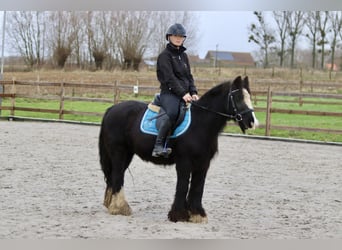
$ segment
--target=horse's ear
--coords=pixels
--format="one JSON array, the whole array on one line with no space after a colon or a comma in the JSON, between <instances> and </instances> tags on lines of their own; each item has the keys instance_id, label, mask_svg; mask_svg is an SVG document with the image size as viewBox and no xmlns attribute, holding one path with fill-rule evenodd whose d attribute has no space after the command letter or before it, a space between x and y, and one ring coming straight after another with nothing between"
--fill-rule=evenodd
<instances>
[{"instance_id":1,"label":"horse's ear","mask_svg":"<svg viewBox=\"0 0 342 250\"><path fill-rule=\"evenodd\" d=\"M244 88L250 93L249 83L249 79L248 76L245 76L244 80L243 78L243 88Z\"/></svg>"},{"instance_id":2,"label":"horse's ear","mask_svg":"<svg viewBox=\"0 0 342 250\"><path fill-rule=\"evenodd\" d=\"M243 86L244 84L243 88L244 86L247 90L249 87L249 80L248 76L245 76L244 80L243 78L243 84L244 82Z\"/></svg>"},{"instance_id":3,"label":"horse's ear","mask_svg":"<svg viewBox=\"0 0 342 250\"><path fill-rule=\"evenodd\" d=\"M238 89L242 89L243 85L243 82L241 76L239 76L235 78L232 84L232 90Z\"/></svg>"}]
</instances>

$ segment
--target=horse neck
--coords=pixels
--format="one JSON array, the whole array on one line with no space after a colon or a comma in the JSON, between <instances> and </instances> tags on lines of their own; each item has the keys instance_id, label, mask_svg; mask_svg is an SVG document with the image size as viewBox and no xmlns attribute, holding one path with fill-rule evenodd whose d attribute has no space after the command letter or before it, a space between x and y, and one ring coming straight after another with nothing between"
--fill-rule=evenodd
<instances>
[{"instance_id":1,"label":"horse neck","mask_svg":"<svg viewBox=\"0 0 342 250\"><path fill-rule=\"evenodd\" d=\"M202 99L204 100L198 100L198 105L199 105L208 109L208 110L203 109L199 107L195 107L193 110L193 118L194 122L198 123L208 134L219 134L222 130L226 124L227 120L227 117L225 117L214 112L218 112L225 113L225 106L226 104L223 97L216 97L209 100Z\"/></svg>"}]
</instances>

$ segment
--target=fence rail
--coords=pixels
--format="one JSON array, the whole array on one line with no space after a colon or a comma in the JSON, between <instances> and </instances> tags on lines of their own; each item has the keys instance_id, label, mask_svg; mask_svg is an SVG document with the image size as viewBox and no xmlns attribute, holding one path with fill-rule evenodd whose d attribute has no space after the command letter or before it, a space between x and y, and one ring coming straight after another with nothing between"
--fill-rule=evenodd
<instances>
[{"instance_id":1,"label":"fence rail","mask_svg":"<svg viewBox=\"0 0 342 250\"><path fill-rule=\"evenodd\" d=\"M0 81L0 83L3 87L3 93L0 93L0 98L7 98L11 100L10 105L6 106L0 103L0 116L2 110L9 110L11 116L15 116L16 111L36 112L58 114L59 119L63 120L65 114L102 117L103 112L97 112L70 110L65 109L65 101L78 101L108 103L116 104L122 101L121 93L132 93L137 90L138 92L134 94L152 95L160 90L155 86L128 85L117 82L105 84L72 83L60 82L36 82L14 81ZM255 108L256 112L264 112L266 115L266 120L260 127L265 129L265 135L269 137L272 129L283 130L310 131L330 133L342 134L342 130L336 129L313 128L307 127L294 127L288 126L272 125L271 121L271 117L273 113L288 114L293 114L315 116L321 116L342 117L342 112L313 111L296 110L276 108L272 107L272 103L277 102L295 102L300 105L309 104L342 105L342 102L339 102L342 98L341 94L281 91L272 91L272 86L276 83L268 84L267 90L257 91L253 91L252 99L255 104L262 101L267 103L266 108ZM59 102L59 109L35 108L18 106L16 103L17 98L33 99L52 100ZM94 89L94 93L102 93L108 95L105 97L85 97L81 94L76 96L77 93L89 93L89 89ZM277 97L298 97L298 101L290 100L277 99ZM325 99L323 101L318 101L302 100L308 97ZM210 88L203 87L199 89L202 94ZM45 87L50 88L49 93L46 93L40 88ZM20 87L26 87L26 90L19 90ZM334 101L327 101L330 99L334 99Z\"/></svg>"}]
</instances>

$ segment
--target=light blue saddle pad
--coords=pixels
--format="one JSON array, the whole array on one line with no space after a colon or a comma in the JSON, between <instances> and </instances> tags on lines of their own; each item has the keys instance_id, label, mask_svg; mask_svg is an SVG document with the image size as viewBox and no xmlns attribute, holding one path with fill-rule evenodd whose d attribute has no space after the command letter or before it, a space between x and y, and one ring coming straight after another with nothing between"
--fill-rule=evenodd
<instances>
[{"instance_id":1,"label":"light blue saddle pad","mask_svg":"<svg viewBox=\"0 0 342 250\"><path fill-rule=\"evenodd\" d=\"M140 124L140 128L143 133L151 134L153 135L157 135L158 131L156 127L156 116L158 116L158 112L153 111L148 108L145 112ZM191 120L191 113L190 108L188 108L185 115L183 122L176 128L170 138L174 138L179 136L183 134L188 128L190 126Z\"/></svg>"}]
</instances>

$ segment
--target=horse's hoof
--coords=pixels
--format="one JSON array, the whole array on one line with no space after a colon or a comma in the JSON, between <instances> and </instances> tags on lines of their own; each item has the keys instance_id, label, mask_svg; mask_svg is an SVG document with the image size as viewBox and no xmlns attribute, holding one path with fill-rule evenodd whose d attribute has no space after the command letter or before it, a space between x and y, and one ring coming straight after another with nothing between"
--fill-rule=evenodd
<instances>
[{"instance_id":1,"label":"horse's hoof","mask_svg":"<svg viewBox=\"0 0 342 250\"><path fill-rule=\"evenodd\" d=\"M179 211L172 211L174 210L169 211L168 215L168 219L172 222L188 222L189 220L189 215L188 211L184 209L185 210Z\"/></svg>"},{"instance_id":2,"label":"horse's hoof","mask_svg":"<svg viewBox=\"0 0 342 250\"><path fill-rule=\"evenodd\" d=\"M119 207L115 206L115 204L111 203L108 208L108 212L113 215L119 215L130 216L132 213L132 211L129 205L127 204L123 205L125 206Z\"/></svg>"},{"instance_id":3,"label":"horse's hoof","mask_svg":"<svg viewBox=\"0 0 342 250\"><path fill-rule=\"evenodd\" d=\"M109 206L107 207L110 214L115 215L123 215L128 216L132 214L132 211L129 205L125 199L125 198L123 190L122 188L119 192L111 196L111 200Z\"/></svg>"},{"instance_id":4,"label":"horse's hoof","mask_svg":"<svg viewBox=\"0 0 342 250\"><path fill-rule=\"evenodd\" d=\"M202 216L198 214L191 214L189 220L189 222L196 223L208 223L208 218L206 216Z\"/></svg>"}]
</instances>

